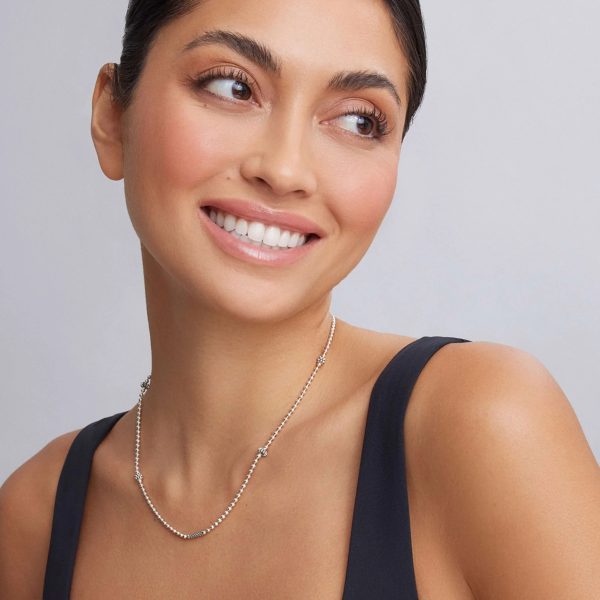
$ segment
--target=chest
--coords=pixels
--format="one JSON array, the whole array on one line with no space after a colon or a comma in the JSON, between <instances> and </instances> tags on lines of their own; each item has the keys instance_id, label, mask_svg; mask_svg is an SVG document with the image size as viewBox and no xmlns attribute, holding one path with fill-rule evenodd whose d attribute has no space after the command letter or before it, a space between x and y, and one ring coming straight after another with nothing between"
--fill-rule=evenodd
<instances>
[{"instance_id":1,"label":"chest","mask_svg":"<svg viewBox=\"0 0 600 600\"><path fill-rule=\"evenodd\" d=\"M183 540L171 533L157 521L134 484L131 495L111 496L98 481L90 481L74 572L72 595L73 599L128 598L135 589L135 596L149 600L171 598L283 598L298 600L309 598L341 599L343 591L347 565L355 489L358 472L358 460L342 467L329 460L309 469L307 465L288 465L287 473L280 473L279 482L271 480L271 471L257 468L241 498L227 517L214 531L199 539ZM221 496L209 506L194 508L193 499L182 510L156 505L161 514L176 527L187 532L207 527L231 500Z\"/></svg>"},{"instance_id":2,"label":"chest","mask_svg":"<svg viewBox=\"0 0 600 600\"><path fill-rule=\"evenodd\" d=\"M77 555L71 597L75 600L117 599L135 597L147 599L238 598L262 600L268 598L341 600L343 593L347 567L352 515L352 481L349 477L345 485L327 493L310 496L294 488L292 497L278 506L257 489L253 490L252 500L240 501L219 528L199 540L182 541L160 525L140 498L134 516L125 505L105 505L101 499L90 494ZM420 597L432 600L472 600L471 596L458 570L438 539L436 528L416 506L411 518L414 567ZM196 523L205 528L206 520L198 519L187 530L194 530Z\"/></svg>"},{"instance_id":3,"label":"chest","mask_svg":"<svg viewBox=\"0 0 600 600\"><path fill-rule=\"evenodd\" d=\"M347 571L368 399L356 403L356 410L347 412L301 436L302 451L277 452L275 445L267 460L260 464L236 506L218 528L202 538L186 541L172 534L156 520L130 475L129 466L104 464L100 453L92 468L70 595L75 600L118 599L134 596L149 600L171 598L228 598L261 599L270 598L340 600L343 594ZM412 550L419 597L431 600L472 600L453 559L444 549L438 524L427 512L427 502L418 495L418 465L414 463L410 446L413 436L407 436L406 452ZM171 524L187 532L207 527L231 501L231 495L212 496L204 506L198 506L191 497L185 506L166 506L157 502L157 508ZM390 502L374 497L371 501L385 513ZM405 428L411 428L410 411L405 418ZM381 539L382 550L394 540ZM151 496L153 482L146 482ZM371 568L378 569L375 559Z\"/></svg>"}]
</instances>

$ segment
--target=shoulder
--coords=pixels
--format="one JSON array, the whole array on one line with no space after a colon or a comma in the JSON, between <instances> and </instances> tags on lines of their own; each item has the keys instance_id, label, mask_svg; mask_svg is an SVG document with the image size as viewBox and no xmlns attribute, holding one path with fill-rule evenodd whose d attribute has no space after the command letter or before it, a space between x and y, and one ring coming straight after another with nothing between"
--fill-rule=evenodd
<instances>
[{"instance_id":1,"label":"shoulder","mask_svg":"<svg viewBox=\"0 0 600 600\"><path fill-rule=\"evenodd\" d=\"M579 429L579 423L571 404L558 383L542 362L532 354L522 349L499 343L483 341L449 344L432 357L430 392L426 406L432 418L432 411L444 417L435 422L443 429L439 432L448 434L457 425L468 426L471 443L485 444L492 451L498 441L526 442L532 438L522 436L526 433L542 435L556 428L564 429L573 442L581 441L581 436L572 437ZM464 436L458 436L464 443L468 443ZM430 429L434 424L430 421L427 425Z\"/></svg>"},{"instance_id":2,"label":"shoulder","mask_svg":"<svg viewBox=\"0 0 600 600\"><path fill-rule=\"evenodd\" d=\"M41 597L51 530L56 487L65 458L72 441L80 430L75 430L56 437L14 471L4 482L0 488L0 598L22 598Z\"/></svg>"},{"instance_id":3,"label":"shoulder","mask_svg":"<svg viewBox=\"0 0 600 600\"><path fill-rule=\"evenodd\" d=\"M550 372L535 356L521 349L494 342L449 344L432 360L429 390L418 417L418 440L413 446L421 474L420 481L443 526L445 539L477 597L501 597L507 599L527 597L561 597L586 598L600 589L600 576L593 566L600 552L600 471L571 404Z\"/></svg>"}]
</instances>

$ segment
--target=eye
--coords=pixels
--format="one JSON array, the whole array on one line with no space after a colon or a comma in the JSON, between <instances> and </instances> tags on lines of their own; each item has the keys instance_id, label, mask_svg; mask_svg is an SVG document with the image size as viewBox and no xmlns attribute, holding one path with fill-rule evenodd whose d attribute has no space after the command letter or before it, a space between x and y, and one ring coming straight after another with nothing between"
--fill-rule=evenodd
<instances>
[{"instance_id":1,"label":"eye","mask_svg":"<svg viewBox=\"0 0 600 600\"><path fill-rule=\"evenodd\" d=\"M241 70L230 67L218 67L198 77L194 77L192 83L195 89L202 89L216 96L232 100L239 100L244 101L249 99L252 95L252 84L246 74Z\"/></svg>"},{"instance_id":2,"label":"eye","mask_svg":"<svg viewBox=\"0 0 600 600\"><path fill-rule=\"evenodd\" d=\"M375 108L367 109L363 107L352 108L344 112L339 118L344 119L352 125L357 127L358 131L358 136L369 139L379 139L389 134L391 130L388 125L386 115L382 112Z\"/></svg>"},{"instance_id":3,"label":"eye","mask_svg":"<svg viewBox=\"0 0 600 600\"><path fill-rule=\"evenodd\" d=\"M254 85L244 71L231 67L217 67L199 76L190 78L191 85L196 89L205 91L215 96L233 101L237 100L246 101L252 97ZM369 109L362 107L356 107L346 111L338 118L345 120L358 128L357 137L374 140L380 140L391 132L385 114L374 107Z\"/></svg>"}]
</instances>

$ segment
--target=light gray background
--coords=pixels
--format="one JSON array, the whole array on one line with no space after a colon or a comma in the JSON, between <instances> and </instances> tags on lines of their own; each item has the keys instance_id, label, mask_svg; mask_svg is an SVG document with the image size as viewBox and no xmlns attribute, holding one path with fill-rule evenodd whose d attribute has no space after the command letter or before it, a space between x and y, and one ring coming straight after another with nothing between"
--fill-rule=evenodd
<instances>
[{"instance_id":1,"label":"light gray background","mask_svg":"<svg viewBox=\"0 0 600 600\"><path fill-rule=\"evenodd\" d=\"M543 362L569 397L595 454L599 459L600 287L599 229L600 49L597 33L600 11L597 0L422 1L428 36L430 71L425 100L403 146L396 198L370 250L357 269L334 291L334 314L360 326L414 336L447 335L498 342L525 349ZM109 182L100 171L89 133L91 96L98 68L105 62L118 62L126 1L3 2L0 35L3 68L0 101L0 162L2 179L0 337L1 366L0 481L55 436L132 407L151 364L139 245L125 209L122 183Z\"/></svg>"}]
</instances>

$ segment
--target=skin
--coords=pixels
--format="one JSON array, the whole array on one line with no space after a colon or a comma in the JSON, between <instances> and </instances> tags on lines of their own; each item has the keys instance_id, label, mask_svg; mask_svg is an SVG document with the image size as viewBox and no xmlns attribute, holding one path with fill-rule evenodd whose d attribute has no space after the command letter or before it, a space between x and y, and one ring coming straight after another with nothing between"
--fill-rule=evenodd
<instances>
[{"instance_id":1,"label":"skin","mask_svg":"<svg viewBox=\"0 0 600 600\"><path fill-rule=\"evenodd\" d=\"M355 267L368 248L393 198L407 103L406 64L384 5L364 0L355 4L360 20L340 1L327 6L327 19L314 21L321 8L317 2L289 2L283 12L277 2L227 2L205 1L196 11L161 29L150 52L131 107L124 112L111 102L108 69L100 70L93 96L92 136L103 173L112 180L124 179L128 212L141 244L152 346L152 388L144 398L144 434L154 442L144 447L145 477L162 481L152 492L166 506L185 503L192 494L200 506L214 502L215 489L238 488L257 439L263 439L273 423L279 423L304 384L327 337L330 321L331 290ZM308 216L326 231L319 249L304 261L286 269L249 265L222 253L202 231L196 215L198 200L221 195L253 199L269 207ZM357 357L358 330L340 320L327 363L310 390L333 403L347 397L380 366L382 351L349 381L341 367ZM201 31L221 27L257 38L281 58L282 78L276 78L228 48L212 46L181 54L182 47ZM217 65L235 65L257 83L253 102L232 102L193 90L186 79ZM325 84L335 71L372 68L386 74L399 90L402 102L400 109L387 91L372 88L353 93L325 91ZM392 131L380 142L360 137L345 109L376 106L386 113ZM328 409L327 405L306 403L285 428L288 438ZM128 456L135 416L132 410L114 429L113 442Z\"/></svg>"},{"instance_id":2,"label":"skin","mask_svg":"<svg viewBox=\"0 0 600 600\"><path fill-rule=\"evenodd\" d=\"M208 524L206 515L220 512L240 486L258 446L283 417L305 383L330 331L331 291L362 260L389 208L395 189L407 100L407 65L383 2L348 0L286 2L285 12L276 0L208 0L192 12L162 29L151 49L131 106L125 112L110 100L110 67L100 69L93 95L92 136L102 171L112 180L124 180L128 212L141 245L152 349L152 387L144 398L143 427L143 471L156 504L176 522ZM427 600L591 598L600 588L594 563L600 552L600 481L598 467L567 398L542 363L522 350L486 341L445 346L428 362L412 394L404 425L413 553L419 597ZM378 374L396 352L414 338L365 330L340 320L326 363L254 477L260 480L228 525L193 546L166 534L158 540L136 487L131 485L131 454L135 423L135 405L118 423L96 452L74 588L98 599L147 584L142 597L167 597L159 585L193 593L199 583L221 597L339 598L342 589L351 512L369 393ZM15 472L0 490L0 597L40 597L56 481L75 431L55 439ZM269 207L304 215L319 223L327 235L306 259L284 269L249 264L222 253L201 229L197 214L199 200L219 196L253 199ZM224 46L207 46L181 55L181 48L201 31L215 27L254 36L281 58L282 74L276 77ZM234 101L228 79L210 84L211 90L229 94L229 101L190 87L189 78L219 65L234 65L257 83L252 100ZM334 71L371 68L385 74L400 91L400 108L385 89L331 92L324 86ZM364 139L344 110L357 106L385 111L392 132L380 141ZM277 510L294 515L297 528L278 531L271 516ZM260 577L264 573L286 573L286 578ZM309 564L313 579L307 583L303 570ZM106 574L96 557L106 556ZM194 571L197 581L180 571ZM126 543L136 539L135 553ZM311 457L320 456L318 470Z\"/></svg>"},{"instance_id":3,"label":"skin","mask_svg":"<svg viewBox=\"0 0 600 600\"><path fill-rule=\"evenodd\" d=\"M166 477L167 485L200 493L220 484L223 472L238 472L247 452L265 432L265 425L283 417L281 398L295 398L329 332L331 291L356 265L367 250L390 205L395 187L405 114L386 91L371 88L354 94L322 91L333 71L372 68L387 74L400 91L406 108L406 64L384 7L366 0L356 3L362 19L356 20L340 0L327 8L337 28L313 21L317 3L292 2L279 12L277 2L204 2L195 12L160 31L141 77L133 105L123 114L110 105L106 77L101 72L95 92L92 133L102 169L111 180L124 178L128 212L141 242L152 345L152 387L144 400L145 428L162 449L160 455L147 456ZM285 269L247 264L222 253L202 231L196 214L200 199L220 196L253 199L268 207L301 214L317 222L326 232L319 249L304 261ZM181 48L200 31L221 27L253 36L277 53L284 67L280 80L226 47L214 45L181 55ZM210 88L228 96L224 99L191 88L185 79L218 65L232 65L244 70L257 84L256 99L236 102L227 80ZM381 142L365 139L343 110L356 106L375 106L387 113L392 132ZM338 360L351 329L341 324L330 362ZM324 373L314 387L328 384ZM217 448L221 459L217 466L212 458ZM358 40L370 40L365 51ZM223 435L231 442L223 449Z\"/></svg>"}]
</instances>

